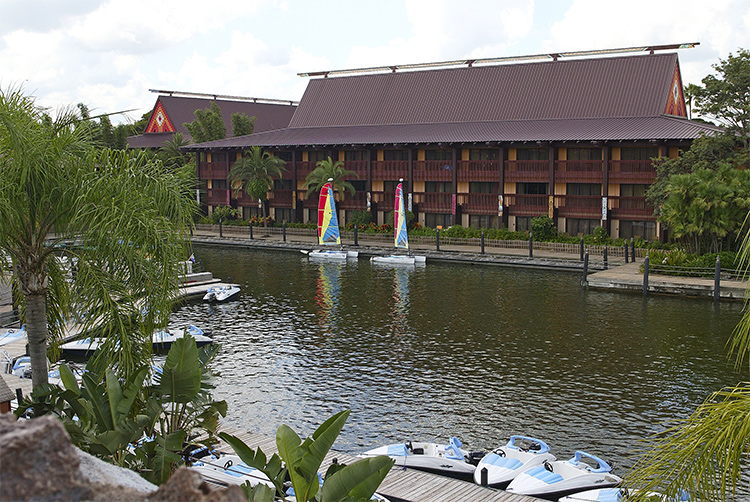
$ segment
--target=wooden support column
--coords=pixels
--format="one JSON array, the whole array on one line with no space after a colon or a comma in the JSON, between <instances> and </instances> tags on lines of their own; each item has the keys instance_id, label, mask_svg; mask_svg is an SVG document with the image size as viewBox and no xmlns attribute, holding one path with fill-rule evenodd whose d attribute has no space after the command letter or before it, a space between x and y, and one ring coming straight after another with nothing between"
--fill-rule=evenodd
<instances>
[{"instance_id":1,"label":"wooden support column","mask_svg":"<svg viewBox=\"0 0 750 502\"><path fill-rule=\"evenodd\" d=\"M292 222L299 222L298 215L298 205L299 203L297 189L297 180L296 157L296 149L292 149L291 167L292 179L292 210Z\"/></svg>"},{"instance_id":2,"label":"wooden support column","mask_svg":"<svg viewBox=\"0 0 750 502\"><path fill-rule=\"evenodd\" d=\"M503 198L502 202L503 206L503 210L502 214L499 219L499 223L500 227L507 226L507 213L504 190L504 181L505 161L504 159L505 149L501 146L498 153L499 179L499 185L498 194Z\"/></svg>"},{"instance_id":3,"label":"wooden support column","mask_svg":"<svg viewBox=\"0 0 750 502\"><path fill-rule=\"evenodd\" d=\"M455 207L455 212L453 215L453 225L460 225L459 216L460 218L460 213L457 201L457 171L458 167L457 162L457 150L455 146L451 149L452 155L452 200L456 200Z\"/></svg>"},{"instance_id":4,"label":"wooden support column","mask_svg":"<svg viewBox=\"0 0 750 502\"><path fill-rule=\"evenodd\" d=\"M605 144L602 149L603 165L602 190L602 197L607 197L607 201L609 201L609 167L611 155L611 147ZM609 209L609 202L607 202L607 219L602 222L602 226L606 229L608 235L611 235L611 215Z\"/></svg>"},{"instance_id":5,"label":"wooden support column","mask_svg":"<svg viewBox=\"0 0 750 502\"><path fill-rule=\"evenodd\" d=\"M549 146L549 192L548 196L552 197L553 205L553 209L551 217L556 229L558 223L556 214L558 213L554 209L555 181L555 166L556 148L553 146ZM548 214L549 217L549 211Z\"/></svg>"}]
</instances>

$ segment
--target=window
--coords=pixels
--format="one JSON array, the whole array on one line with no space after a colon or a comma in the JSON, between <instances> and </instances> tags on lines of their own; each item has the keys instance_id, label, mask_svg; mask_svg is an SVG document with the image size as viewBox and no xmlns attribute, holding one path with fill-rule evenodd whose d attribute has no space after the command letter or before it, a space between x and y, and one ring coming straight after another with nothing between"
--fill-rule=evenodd
<instances>
[{"instance_id":1,"label":"window","mask_svg":"<svg viewBox=\"0 0 750 502\"><path fill-rule=\"evenodd\" d=\"M469 160L497 160L500 152L496 149L469 149Z\"/></svg>"},{"instance_id":2,"label":"window","mask_svg":"<svg viewBox=\"0 0 750 502\"><path fill-rule=\"evenodd\" d=\"M621 160L641 160L645 161L659 156L659 147L621 147Z\"/></svg>"},{"instance_id":3,"label":"window","mask_svg":"<svg viewBox=\"0 0 750 502\"><path fill-rule=\"evenodd\" d=\"M253 216L262 217L261 209L257 207L257 203L253 206L242 206L242 215L243 219L248 220Z\"/></svg>"},{"instance_id":4,"label":"window","mask_svg":"<svg viewBox=\"0 0 750 502\"><path fill-rule=\"evenodd\" d=\"M656 223L649 221L632 221L620 220L620 237L623 238L636 238L634 239L642 238L646 240L656 240Z\"/></svg>"},{"instance_id":5,"label":"window","mask_svg":"<svg viewBox=\"0 0 750 502\"><path fill-rule=\"evenodd\" d=\"M452 150L448 149L429 149L425 151L425 160L429 161L433 160L450 161L453 159Z\"/></svg>"},{"instance_id":6,"label":"window","mask_svg":"<svg viewBox=\"0 0 750 502\"><path fill-rule=\"evenodd\" d=\"M226 162L227 160L227 154L223 152L212 152L211 155L212 162Z\"/></svg>"},{"instance_id":7,"label":"window","mask_svg":"<svg viewBox=\"0 0 750 502\"><path fill-rule=\"evenodd\" d=\"M567 233L573 236L583 234L592 234L595 228L600 226L600 220L590 219L585 219L567 218L566 221L567 229Z\"/></svg>"},{"instance_id":8,"label":"window","mask_svg":"<svg viewBox=\"0 0 750 502\"><path fill-rule=\"evenodd\" d=\"M517 160L549 160L549 148L537 147L539 148L518 148L516 151L516 156Z\"/></svg>"},{"instance_id":9,"label":"window","mask_svg":"<svg viewBox=\"0 0 750 502\"><path fill-rule=\"evenodd\" d=\"M591 196L601 196L601 184L585 183L568 183L566 187L566 195Z\"/></svg>"},{"instance_id":10,"label":"window","mask_svg":"<svg viewBox=\"0 0 750 502\"><path fill-rule=\"evenodd\" d=\"M291 190L293 189L292 180L274 180L273 189L274 190Z\"/></svg>"},{"instance_id":11,"label":"window","mask_svg":"<svg viewBox=\"0 0 750 502\"><path fill-rule=\"evenodd\" d=\"M274 156L279 158L287 162L291 162L292 161L293 153L290 151L275 151L277 152L272 152Z\"/></svg>"},{"instance_id":12,"label":"window","mask_svg":"<svg viewBox=\"0 0 750 502\"><path fill-rule=\"evenodd\" d=\"M526 216L516 216L516 231L521 232L528 231L530 230L531 220L533 218Z\"/></svg>"},{"instance_id":13,"label":"window","mask_svg":"<svg viewBox=\"0 0 750 502\"><path fill-rule=\"evenodd\" d=\"M285 222L283 221L290 222L292 219L292 208L280 208L276 207L278 208L274 208L274 219L278 222Z\"/></svg>"},{"instance_id":14,"label":"window","mask_svg":"<svg viewBox=\"0 0 750 502\"><path fill-rule=\"evenodd\" d=\"M409 150L383 150L383 161L409 161Z\"/></svg>"},{"instance_id":15,"label":"window","mask_svg":"<svg viewBox=\"0 0 750 502\"><path fill-rule=\"evenodd\" d=\"M576 161L585 161L602 160L602 148L567 148L567 160Z\"/></svg>"},{"instance_id":16,"label":"window","mask_svg":"<svg viewBox=\"0 0 750 502\"><path fill-rule=\"evenodd\" d=\"M387 193L389 192L394 193L399 182L397 181L384 181L383 184L383 191ZM402 187L405 191L406 190L405 181L403 185L402 183Z\"/></svg>"},{"instance_id":17,"label":"window","mask_svg":"<svg viewBox=\"0 0 750 502\"><path fill-rule=\"evenodd\" d=\"M344 153L344 161L365 161L367 156L367 152L363 150L346 150Z\"/></svg>"},{"instance_id":18,"label":"window","mask_svg":"<svg viewBox=\"0 0 750 502\"><path fill-rule=\"evenodd\" d=\"M308 151L308 161L312 162L316 162L320 161L325 160L330 156L329 152L324 150L317 150L313 151Z\"/></svg>"},{"instance_id":19,"label":"window","mask_svg":"<svg viewBox=\"0 0 750 502\"><path fill-rule=\"evenodd\" d=\"M212 181L212 189L227 189L227 179L215 179L213 180Z\"/></svg>"},{"instance_id":20,"label":"window","mask_svg":"<svg viewBox=\"0 0 750 502\"><path fill-rule=\"evenodd\" d=\"M453 219L453 215L449 214L433 213L425 213L425 225L431 228L435 228L438 226L442 226L446 228L452 225Z\"/></svg>"},{"instance_id":21,"label":"window","mask_svg":"<svg viewBox=\"0 0 750 502\"><path fill-rule=\"evenodd\" d=\"M425 193L452 193L452 182L444 182L426 181L425 184Z\"/></svg>"},{"instance_id":22,"label":"window","mask_svg":"<svg viewBox=\"0 0 750 502\"><path fill-rule=\"evenodd\" d=\"M469 193L480 193L489 194L498 193L497 189L498 183L486 182L469 182Z\"/></svg>"},{"instance_id":23,"label":"window","mask_svg":"<svg viewBox=\"0 0 750 502\"><path fill-rule=\"evenodd\" d=\"M516 193L523 195L539 195L548 193L548 183L516 183Z\"/></svg>"},{"instance_id":24,"label":"window","mask_svg":"<svg viewBox=\"0 0 750 502\"><path fill-rule=\"evenodd\" d=\"M495 215L469 215L469 226L476 228L499 228L498 224L499 218Z\"/></svg>"},{"instance_id":25,"label":"window","mask_svg":"<svg viewBox=\"0 0 750 502\"><path fill-rule=\"evenodd\" d=\"M348 180L350 184L351 183L355 190L355 194L358 193L366 191L366 180ZM351 192L347 192L347 197L352 197Z\"/></svg>"},{"instance_id":26,"label":"window","mask_svg":"<svg viewBox=\"0 0 750 502\"><path fill-rule=\"evenodd\" d=\"M620 196L625 197L645 197L645 192L648 185L636 184L620 184Z\"/></svg>"}]
</instances>

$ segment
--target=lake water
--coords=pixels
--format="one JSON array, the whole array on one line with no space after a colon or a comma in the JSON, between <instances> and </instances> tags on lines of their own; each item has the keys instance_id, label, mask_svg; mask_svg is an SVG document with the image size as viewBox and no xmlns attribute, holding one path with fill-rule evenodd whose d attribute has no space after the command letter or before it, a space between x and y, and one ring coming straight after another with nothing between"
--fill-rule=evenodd
<instances>
[{"instance_id":1,"label":"lake water","mask_svg":"<svg viewBox=\"0 0 750 502\"><path fill-rule=\"evenodd\" d=\"M642 438L663 429L667 422L685 417L713 391L740 381L727 359L725 344L741 316L741 303L725 302L715 306L710 300L581 290L579 274L489 266L433 263L414 269L377 267L364 259L344 264L314 263L300 253L197 247L194 254L215 277L242 284L241 298L226 304L187 303L172 315L173 324L193 323L210 331L222 348L213 367L218 373L214 397L228 401L227 423L235 428L273 435L280 424L287 424L304 437L335 412L348 408L353 413L333 449L355 454L386 443L414 440L446 442L450 435L460 438L468 450L486 450L506 443L510 435L521 434L545 439L559 459L569 459L578 448L615 463L615 473L623 475L633 463Z\"/></svg>"}]
</instances>

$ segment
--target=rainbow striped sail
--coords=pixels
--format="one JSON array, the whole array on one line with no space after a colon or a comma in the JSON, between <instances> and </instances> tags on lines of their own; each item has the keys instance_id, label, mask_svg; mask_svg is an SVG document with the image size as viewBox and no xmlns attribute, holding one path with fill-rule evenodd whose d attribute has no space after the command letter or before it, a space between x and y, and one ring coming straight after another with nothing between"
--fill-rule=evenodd
<instances>
[{"instance_id":1,"label":"rainbow striped sail","mask_svg":"<svg viewBox=\"0 0 750 502\"><path fill-rule=\"evenodd\" d=\"M394 218L395 246L397 248L409 249L407 230L406 227L405 211L402 186L402 183L399 183L396 188L395 197L395 214Z\"/></svg>"},{"instance_id":2,"label":"rainbow striped sail","mask_svg":"<svg viewBox=\"0 0 750 502\"><path fill-rule=\"evenodd\" d=\"M331 183L329 182L322 187L320 194L318 213L318 236L320 245L340 245L340 236L334 199L334 194Z\"/></svg>"}]
</instances>

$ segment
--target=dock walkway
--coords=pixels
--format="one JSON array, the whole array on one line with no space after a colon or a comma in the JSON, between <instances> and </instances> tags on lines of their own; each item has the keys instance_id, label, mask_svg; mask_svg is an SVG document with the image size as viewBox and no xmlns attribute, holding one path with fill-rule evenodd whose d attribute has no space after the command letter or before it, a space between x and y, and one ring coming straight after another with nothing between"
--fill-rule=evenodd
<instances>
[{"instance_id":1,"label":"dock walkway","mask_svg":"<svg viewBox=\"0 0 750 502\"><path fill-rule=\"evenodd\" d=\"M538 498L514 494L501 490L483 487L474 483L420 471L394 466L388 474L377 491L393 502L455 502L460 501L483 502L539 502ZM223 431L238 437L250 447L254 449L260 448L268 456L277 452L275 439L258 434L237 432L227 429ZM329 451L320 469L324 474L335 458L340 463L350 464L358 459L354 456L341 452ZM223 442L219 450L225 451L232 449Z\"/></svg>"}]
</instances>

